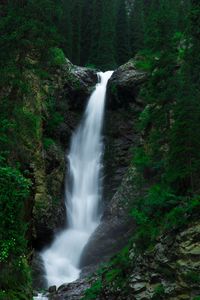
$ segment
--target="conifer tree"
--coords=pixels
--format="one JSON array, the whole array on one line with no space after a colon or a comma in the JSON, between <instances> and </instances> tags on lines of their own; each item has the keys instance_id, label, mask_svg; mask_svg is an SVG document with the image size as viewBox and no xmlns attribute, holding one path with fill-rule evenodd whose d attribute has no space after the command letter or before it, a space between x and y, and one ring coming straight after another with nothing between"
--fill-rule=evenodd
<instances>
[{"instance_id":1,"label":"conifer tree","mask_svg":"<svg viewBox=\"0 0 200 300\"><path fill-rule=\"evenodd\" d=\"M72 30L71 11L71 2L69 1L62 0L62 13L61 18L59 24L59 30L62 36L62 43L61 45L64 52L67 58L71 60L72 58Z\"/></svg>"},{"instance_id":2,"label":"conifer tree","mask_svg":"<svg viewBox=\"0 0 200 300\"><path fill-rule=\"evenodd\" d=\"M129 37L128 22L128 18L126 9L126 5L125 0L120 0L118 6L117 18L116 23L116 41L115 45L116 49L116 60L118 65L120 65L124 63L128 60L130 56Z\"/></svg>"},{"instance_id":3,"label":"conifer tree","mask_svg":"<svg viewBox=\"0 0 200 300\"><path fill-rule=\"evenodd\" d=\"M174 121L171 133L169 160L169 174L168 176L171 183L175 186L179 193L187 193L194 194L200 189L200 181L198 176L200 165L200 133L199 129L200 119L200 87L199 89L200 82L199 75L200 53L200 35L199 31L200 21L200 5L199 1L192 0L191 4L190 21L191 26L189 28L186 39L188 42L184 59L185 60L180 72L179 87L179 93L177 96L177 101L174 110Z\"/></svg>"},{"instance_id":4,"label":"conifer tree","mask_svg":"<svg viewBox=\"0 0 200 300\"><path fill-rule=\"evenodd\" d=\"M133 57L139 50L140 50L144 48L144 44L145 26L145 18L144 5L144 1L142 0L135 0L131 8L131 10L129 18L130 41L131 53Z\"/></svg>"},{"instance_id":5,"label":"conifer tree","mask_svg":"<svg viewBox=\"0 0 200 300\"><path fill-rule=\"evenodd\" d=\"M93 32L93 30L95 30L92 25L93 11L93 1L89 0L85 0L83 1L82 10L82 16L81 35L81 65L85 65L85 64L89 63L89 59L91 52L91 47Z\"/></svg>"},{"instance_id":6,"label":"conifer tree","mask_svg":"<svg viewBox=\"0 0 200 300\"><path fill-rule=\"evenodd\" d=\"M71 14L72 22L72 62L75 64L79 65L80 63L80 57L81 47L80 49L81 41L81 31L82 13L82 1L80 0L74 0L72 3L72 10Z\"/></svg>"},{"instance_id":7,"label":"conifer tree","mask_svg":"<svg viewBox=\"0 0 200 300\"><path fill-rule=\"evenodd\" d=\"M115 54L115 48L114 44L115 38L115 19L116 13L115 9L116 7L114 1L108 1L104 0L103 2L103 6L101 22L101 28L99 40L99 48L97 60L97 66L101 67L104 70L113 69L116 67Z\"/></svg>"},{"instance_id":8,"label":"conifer tree","mask_svg":"<svg viewBox=\"0 0 200 300\"><path fill-rule=\"evenodd\" d=\"M91 26L92 30L91 35L91 48L88 62L91 64L95 64L93 65L98 66L99 48L99 43L101 31L102 16L103 10L103 0L93 0L92 9L92 13Z\"/></svg>"}]
</instances>

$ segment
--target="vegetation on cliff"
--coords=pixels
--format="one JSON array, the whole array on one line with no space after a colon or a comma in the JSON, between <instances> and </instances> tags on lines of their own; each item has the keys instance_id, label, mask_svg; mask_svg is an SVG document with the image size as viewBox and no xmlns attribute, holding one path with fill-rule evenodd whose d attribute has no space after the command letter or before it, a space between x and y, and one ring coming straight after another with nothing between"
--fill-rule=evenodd
<instances>
[{"instance_id":1,"label":"vegetation on cliff","mask_svg":"<svg viewBox=\"0 0 200 300\"><path fill-rule=\"evenodd\" d=\"M129 200L131 208L130 212L137 225L136 232L130 241L130 245L115 257L111 261L100 273L98 281L86 293L85 299L133 299L141 299L142 295L154 299L179 299L179 295L186 293L186 299L193 299L199 291L198 286L194 287L190 281L185 289L171 289L172 297L160 278L160 286L154 278L156 290L152 294L147 292L147 287L151 279L145 284L145 274L139 279L140 269L135 276L134 271L137 265L142 265L142 260L134 258L153 250L158 243L158 238L164 233L172 236L187 227L198 218L200 207L200 198L199 191L200 185L198 173L199 169L200 138L199 134L200 116L199 87L199 78L197 74L199 63L199 32L200 6L197 1L160 1L135 1L135 9L134 13L144 17L139 19L141 31L135 36L137 43L137 50L136 67L148 73L148 79L141 90L140 95L146 105L138 120L138 131L141 137L141 143L139 147L133 149L133 157L132 164L135 169L133 180L142 195ZM199 284L199 269L191 265L191 270ZM173 283L179 281L174 273L171 279ZM153 272L161 272L158 268L151 266ZM183 270L177 276L185 277ZM148 184L148 190L144 195L143 191ZM131 277L136 276L135 282L131 282ZM185 264L185 274L188 268ZM139 253L135 256L130 253Z\"/></svg>"},{"instance_id":2,"label":"vegetation on cliff","mask_svg":"<svg viewBox=\"0 0 200 300\"><path fill-rule=\"evenodd\" d=\"M199 75L200 55L200 4L198 0L137 0L133 1L117 0L77 0L71 1L35 0L3 1L0 5L0 147L0 300L32 299L32 283L30 265L32 242L35 237L35 220L43 222L47 211L55 209L58 193L54 191L52 181L54 175L60 190L63 183L63 175L55 173L46 179L47 167L44 162L44 156L48 153L63 156L60 143L57 139L55 130L67 116L56 106L51 79L52 74L57 76L57 81L63 81L59 78L64 76L69 88L80 91L79 81L74 80L71 69L57 75L56 69L66 64L66 56L74 63L103 69L114 68L124 63L135 56L134 64L137 69L147 73L147 80L140 92L144 108L137 121L137 129L141 142L138 147L133 147L133 156L130 164L135 170L132 180L140 193L139 197L129 198L130 213L137 224L137 230L130 242L99 274L99 279L86 294L85 299L110 299L109 292L117 291L117 297L126 298L129 292L128 279L131 272L130 264L132 247L140 255L153 250L161 235L182 230L198 219L200 204L200 181L199 177L200 161L200 79ZM166 299L164 287L160 284L155 288L153 299ZM192 271L186 274L187 284L199 282L199 274ZM64 174L64 160L56 157L60 169ZM144 190L148 185L148 191L144 194Z\"/></svg>"}]
</instances>

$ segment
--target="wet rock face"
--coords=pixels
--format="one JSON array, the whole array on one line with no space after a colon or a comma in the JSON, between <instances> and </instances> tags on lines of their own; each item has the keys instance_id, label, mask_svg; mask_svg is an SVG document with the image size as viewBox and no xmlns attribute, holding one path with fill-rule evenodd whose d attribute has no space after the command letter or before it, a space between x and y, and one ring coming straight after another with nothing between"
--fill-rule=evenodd
<instances>
[{"instance_id":1,"label":"wet rock face","mask_svg":"<svg viewBox=\"0 0 200 300\"><path fill-rule=\"evenodd\" d=\"M138 97L139 92L146 79L146 74L137 70L134 65L134 61L129 61L128 63L118 68L113 74L108 83L107 98L106 103L107 103L104 129L105 141L104 170L104 174L105 178L104 183L104 202L110 201L120 185L124 176L126 173L133 155L132 147L137 145L139 141L136 125L139 115L143 108L143 102Z\"/></svg>"},{"instance_id":2,"label":"wet rock face","mask_svg":"<svg viewBox=\"0 0 200 300\"><path fill-rule=\"evenodd\" d=\"M134 169L130 169L124 179L119 189L114 196L109 204L106 206L101 223L93 234L89 242L86 246L83 253L81 260L81 267L92 266L94 270L98 264L106 261L112 256L122 249L124 245L125 245L135 229L135 226L133 220L129 215L129 210L130 200L139 195L136 188L133 183Z\"/></svg>"},{"instance_id":3,"label":"wet rock face","mask_svg":"<svg viewBox=\"0 0 200 300\"><path fill-rule=\"evenodd\" d=\"M133 170L129 170L130 164L133 154L132 147L139 143L139 138L136 127L136 121L142 108L142 103L136 98L144 80L144 74L137 71L131 61L114 72L108 84L107 105L104 130L105 140L104 171L103 218L101 223L96 230L84 250L81 261L81 267L93 266L95 268L99 263L107 260L124 246L133 232L135 228L132 220L129 216L129 203L137 194L132 181L132 174ZM121 89L118 95L112 88L113 83L119 85ZM116 105L109 105L114 101ZM133 96L132 92L137 87ZM121 102L122 99L128 102Z\"/></svg>"},{"instance_id":4,"label":"wet rock face","mask_svg":"<svg viewBox=\"0 0 200 300\"><path fill-rule=\"evenodd\" d=\"M136 146L139 140L139 138L135 126L136 122L135 122L138 117L139 110L137 110L132 105L128 111L124 108L119 109L114 111L107 111L105 121L105 137L104 144L105 142L104 161L104 167L103 174L104 172L103 193L103 201L105 205L110 202L112 198L121 184L122 180L126 173L130 164L133 155L132 150L133 145Z\"/></svg>"},{"instance_id":5,"label":"wet rock face","mask_svg":"<svg viewBox=\"0 0 200 300\"><path fill-rule=\"evenodd\" d=\"M52 144L48 149L43 152L43 167L42 165L36 169L35 166L35 176L37 176L37 189L35 195L34 219L35 237L33 243L34 248L40 250L52 241L54 235L58 229L64 227L66 223L66 214L64 194L65 165L64 153L61 147L56 144Z\"/></svg>"},{"instance_id":6,"label":"wet rock face","mask_svg":"<svg viewBox=\"0 0 200 300\"><path fill-rule=\"evenodd\" d=\"M43 262L39 254L40 253L34 252L31 265L32 270L33 284L33 289L37 289L41 290L47 288L47 282L44 275L45 273Z\"/></svg>"},{"instance_id":7,"label":"wet rock face","mask_svg":"<svg viewBox=\"0 0 200 300\"><path fill-rule=\"evenodd\" d=\"M69 109L81 112L83 111L86 105L87 101L88 98L94 89L95 86L98 81L97 71L92 69L84 68L85 67L72 66L70 75L64 84L63 89L63 91L68 100L69 108Z\"/></svg>"},{"instance_id":8,"label":"wet rock face","mask_svg":"<svg viewBox=\"0 0 200 300\"><path fill-rule=\"evenodd\" d=\"M75 282L68 284L64 284L57 289L56 291L54 288L54 291L50 291L48 295L49 300L81 300L84 295L85 290L89 288L94 278L92 280L86 279L80 279Z\"/></svg>"},{"instance_id":9,"label":"wet rock face","mask_svg":"<svg viewBox=\"0 0 200 300\"><path fill-rule=\"evenodd\" d=\"M35 182L34 183L34 197L33 218L34 228L33 247L39 250L51 242L57 231L66 225L66 214L64 192L65 179L67 164L66 152L69 147L71 136L74 129L77 125L81 117L89 95L93 90L98 80L98 78L95 70L74 66L67 59L64 65L54 70L48 79L42 84L44 91L37 90L39 94L45 93L46 97L54 100L54 113L60 120L56 126L49 125L45 114L42 131L40 134L42 139L47 140L48 144L44 146L42 140L40 143L40 148L36 150L35 160L33 164Z\"/></svg>"},{"instance_id":10,"label":"wet rock face","mask_svg":"<svg viewBox=\"0 0 200 300\"><path fill-rule=\"evenodd\" d=\"M119 67L113 74L111 78L108 83L108 90L107 94L108 96L108 100L107 107L112 110L114 110L123 107L128 107L130 103L134 103L134 101L137 105L142 106L142 103L139 101L138 96L139 91L141 86L146 80L146 73L143 72L136 69L134 60L130 60L129 62Z\"/></svg>"}]
</instances>

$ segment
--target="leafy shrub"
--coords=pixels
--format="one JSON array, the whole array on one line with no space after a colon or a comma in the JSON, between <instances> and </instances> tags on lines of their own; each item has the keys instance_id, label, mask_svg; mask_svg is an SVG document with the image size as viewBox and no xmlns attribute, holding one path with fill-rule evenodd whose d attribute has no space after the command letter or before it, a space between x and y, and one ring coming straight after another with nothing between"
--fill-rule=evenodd
<instances>
[{"instance_id":1,"label":"leafy shrub","mask_svg":"<svg viewBox=\"0 0 200 300\"><path fill-rule=\"evenodd\" d=\"M185 278L188 283L196 284L200 284L200 273L195 272L193 271L194 272L189 272L185 274Z\"/></svg>"},{"instance_id":2,"label":"leafy shrub","mask_svg":"<svg viewBox=\"0 0 200 300\"><path fill-rule=\"evenodd\" d=\"M49 136L53 135L52 134L59 125L61 123L64 121L64 117L59 113L58 112L54 112L54 114L52 114L50 118L48 118L46 126L46 134Z\"/></svg>"},{"instance_id":3,"label":"leafy shrub","mask_svg":"<svg viewBox=\"0 0 200 300\"><path fill-rule=\"evenodd\" d=\"M146 167L150 167L151 165L151 160L150 158L146 153L143 148L139 147L135 150L134 155L133 162L137 168L139 172L143 172Z\"/></svg>"},{"instance_id":4,"label":"leafy shrub","mask_svg":"<svg viewBox=\"0 0 200 300\"><path fill-rule=\"evenodd\" d=\"M44 149L47 150L53 145L55 144L54 140L50 138L44 138L43 143Z\"/></svg>"},{"instance_id":5,"label":"leafy shrub","mask_svg":"<svg viewBox=\"0 0 200 300\"><path fill-rule=\"evenodd\" d=\"M24 221L24 209L25 201L28 199L30 186L30 181L24 177L22 173L17 169L6 165L4 160L0 168L0 218L1 222L0 231L0 263L1 267L0 278L0 289L1 291L0 296L6 295L4 291L8 292L8 295L2 299L6 299L10 300L17 299L26 299L25 296L20 298L12 292L12 290L19 291L23 291L23 295L27 295L29 292L31 281L30 271L27 262L26 256L27 246L25 238L27 227ZM13 294L11 296L7 296Z\"/></svg>"},{"instance_id":6,"label":"leafy shrub","mask_svg":"<svg viewBox=\"0 0 200 300\"><path fill-rule=\"evenodd\" d=\"M147 72L151 70L152 68L153 62L155 58L155 57L151 52L147 51L140 51L137 56L137 59L135 64L136 68L141 69L139 70L147 71Z\"/></svg>"},{"instance_id":7,"label":"leafy shrub","mask_svg":"<svg viewBox=\"0 0 200 300\"><path fill-rule=\"evenodd\" d=\"M164 299L165 294L165 290L162 284L160 284L155 288L153 298L151 299L155 300L159 300Z\"/></svg>"},{"instance_id":8,"label":"leafy shrub","mask_svg":"<svg viewBox=\"0 0 200 300\"><path fill-rule=\"evenodd\" d=\"M60 66L64 64L66 60L65 56L62 50L62 49L56 47L49 49L49 56L50 62L49 62L51 66Z\"/></svg>"},{"instance_id":9,"label":"leafy shrub","mask_svg":"<svg viewBox=\"0 0 200 300\"><path fill-rule=\"evenodd\" d=\"M98 68L93 64L89 64L91 63L87 64L86 63L85 67L93 70L96 70Z\"/></svg>"},{"instance_id":10,"label":"leafy shrub","mask_svg":"<svg viewBox=\"0 0 200 300\"><path fill-rule=\"evenodd\" d=\"M97 280L91 287L92 288L87 289L84 298L83 296L83 300L91 300L95 299L93 300L97 299L97 297L100 293L102 288L102 284L101 280Z\"/></svg>"},{"instance_id":11,"label":"leafy shrub","mask_svg":"<svg viewBox=\"0 0 200 300\"><path fill-rule=\"evenodd\" d=\"M56 101L54 97L48 97L46 100L46 105L48 113L48 114L45 121L45 132L48 137L51 137L52 135L52 134L59 125L61 123L64 121L64 117L58 112L56 110Z\"/></svg>"},{"instance_id":12,"label":"leafy shrub","mask_svg":"<svg viewBox=\"0 0 200 300\"><path fill-rule=\"evenodd\" d=\"M190 215L195 213L195 212L199 211L200 205L199 197L194 197L192 200L190 197L186 197L176 196L173 191L164 185L155 184L151 187L148 192L146 196L135 201L131 214L135 220L138 226L137 230L134 236L134 240L136 243L139 249L143 251L155 243L156 239L161 232L168 230L175 229L179 228L187 223Z\"/></svg>"}]
</instances>

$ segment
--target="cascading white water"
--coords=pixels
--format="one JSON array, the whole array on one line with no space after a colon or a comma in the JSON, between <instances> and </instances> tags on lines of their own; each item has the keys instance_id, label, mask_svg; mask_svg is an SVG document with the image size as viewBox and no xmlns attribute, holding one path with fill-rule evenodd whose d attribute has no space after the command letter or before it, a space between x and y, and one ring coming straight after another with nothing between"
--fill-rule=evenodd
<instances>
[{"instance_id":1,"label":"cascading white water","mask_svg":"<svg viewBox=\"0 0 200 300\"><path fill-rule=\"evenodd\" d=\"M33 300L46 300L49 299L41 294L38 294L38 296L33 297Z\"/></svg>"},{"instance_id":2,"label":"cascading white water","mask_svg":"<svg viewBox=\"0 0 200 300\"><path fill-rule=\"evenodd\" d=\"M109 71L104 73L98 73L100 80L90 98L82 121L72 138L70 152L68 156L69 164L69 170L70 186L66 185L66 196L67 202L66 204L69 227L57 236L51 247L43 252L42 256L45 265L47 281L49 286L54 285L58 286L64 283L68 283L76 280L80 275L79 263L82 251L92 233L98 225L100 217L99 212L99 201L101 197L101 186L100 182L101 160L103 147L101 133L104 114L105 99L107 83L113 72Z\"/></svg>"}]
</instances>

